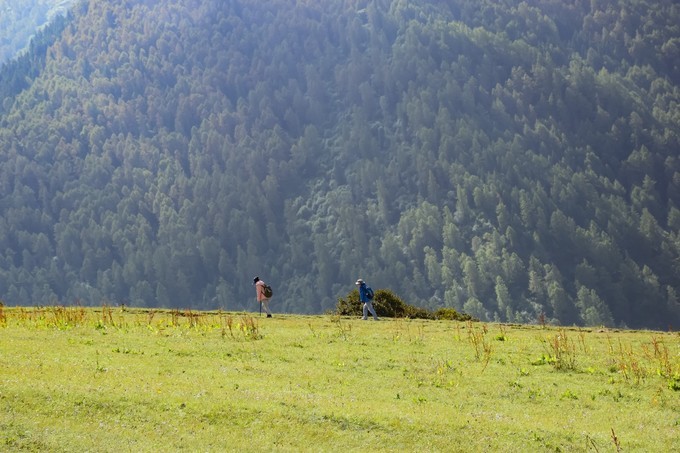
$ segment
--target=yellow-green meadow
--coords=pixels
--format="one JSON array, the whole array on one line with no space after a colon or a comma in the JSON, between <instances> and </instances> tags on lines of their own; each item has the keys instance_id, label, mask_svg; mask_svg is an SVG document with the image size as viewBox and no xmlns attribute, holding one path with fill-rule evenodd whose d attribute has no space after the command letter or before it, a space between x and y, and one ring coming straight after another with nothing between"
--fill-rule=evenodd
<instances>
[{"instance_id":1,"label":"yellow-green meadow","mask_svg":"<svg viewBox=\"0 0 680 453\"><path fill-rule=\"evenodd\" d=\"M271 319L248 313L65 307L17 308L0 308L0 451L101 452L214 451L509 451L680 451L680 334L650 331L621 331L384 318L378 322L329 315L319 316L277 315Z\"/></svg>"}]
</instances>

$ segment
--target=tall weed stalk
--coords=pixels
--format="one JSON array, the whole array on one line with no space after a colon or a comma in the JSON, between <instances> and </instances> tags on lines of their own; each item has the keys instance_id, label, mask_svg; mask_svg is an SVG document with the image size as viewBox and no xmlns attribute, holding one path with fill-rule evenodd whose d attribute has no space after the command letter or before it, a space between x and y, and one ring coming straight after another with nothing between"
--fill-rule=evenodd
<instances>
[{"instance_id":1,"label":"tall weed stalk","mask_svg":"<svg viewBox=\"0 0 680 453\"><path fill-rule=\"evenodd\" d=\"M668 348L664 343L662 339L657 338L656 336L652 336L651 342L652 352L649 351L647 347L643 346L643 350L651 362L657 362L657 372L661 377L672 378L676 374L680 377L680 365L676 371L670 356Z\"/></svg>"},{"instance_id":2,"label":"tall weed stalk","mask_svg":"<svg viewBox=\"0 0 680 453\"><path fill-rule=\"evenodd\" d=\"M251 316L245 316L241 318L241 322L237 324L237 328L241 331L246 339L253 340L257 340L262 338L257 321Z\"/></svg>"},{"instance_id":3,"label":"tall weed stalk","mask_svg":"<svg viewBox=\"0 0 680 453\"><path fill-rule=\"evenodd\" d=\"M334 316L332 317L331 318L331 322L336 325L339 331L339 335L346 341L348 338L348 334L351 333L352 328L351 324L343 324L341 319L340 316Z\"/></svg>"},{"instance_id":4,"label":"tall weed stalk","mask_svg":"<svg viewBox=\"0 0 680 453\"><path fill-rule=\"evenodd\" d=\"M80 306L73 307L55 306L51 307L52 321L52 326L62 329L76 326L82 324L86 317L86 310Z\"/></svg>"},{"instance_id":5,"label":"tall weed stalk","mask_svg":"<svg viewBox=\"0 0 680 453\"><path fill-rule=\"evenodd\" d=\"M485 324L478 329L475 327L472 321L467 321L468 340L474 349L475 355L475 359L483 362L484 365L482 371L485 370L489 362L492 352L492 347L490 342L487 337L488 329Z\"/></svg>"},{"instance_id":6,"label":"tall weed stalk","mask_svg":"<svg viewBox=\"0 0 680 453\"><path fill-rule=\"evenodd\" d=\"M576 345L573 340L571 340L564 329L560 329L556 335L550 338L546 338L542 339L545 348L548 356L548 362L557 370L576 370Z\"/></svg>"},{"instance_id":7,"label":"tall weed stalk","mask_svg":"<svg viewBox=\"0 0 680 453\"><path fill-rule=\"evenodd\" d=\"M632 381L636 384L640 384L647 375L647 371L636 355L633 350L632 345L624 346L622 342L619 339L619 348L618 355L615 359L619 370L626 381Z\"/></svg>"}]
</instances>

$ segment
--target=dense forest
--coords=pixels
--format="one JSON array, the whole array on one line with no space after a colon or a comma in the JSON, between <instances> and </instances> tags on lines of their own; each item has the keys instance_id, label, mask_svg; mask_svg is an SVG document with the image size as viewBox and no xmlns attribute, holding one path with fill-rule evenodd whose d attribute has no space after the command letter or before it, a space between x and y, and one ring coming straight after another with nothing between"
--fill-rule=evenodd
<instances>
[{"instance_id":1,"label":"dense forest","mask_svg":"<svg viewBox=\"0 0 680 453\"><path fill-rule=\"evenodd\" d=\"M49 24L44 27L32 37L27 52L23 53L8 61L0 66L0 114L10 109L14 100L15 95L29 87L32 82L45 69L47 49L62 32L72 18L68 15L58 16Z\"/></svg>"},{"instance_id":2,"label":"dense forest","mask_svg":"<svg viewBox=\"0 0 680 453\"><path fill-rule=\"evenodd\" d=\"M5 304L120 304L204 309L257 310L251 280L257 274L275 288L274 311L318 313L331 309L360 276L374 288L389 288L409 303L429 309L448 306L485 320L660 328L678 327L680 318L680 6L671 0L453 0L449 2L391 0L89 0L75 6L71 20L45 51L45 66L27 86L4 95L0 126L0 290ZM1 80L17 79L22 66L5 66Z\"/></svg>"}]
</instances>

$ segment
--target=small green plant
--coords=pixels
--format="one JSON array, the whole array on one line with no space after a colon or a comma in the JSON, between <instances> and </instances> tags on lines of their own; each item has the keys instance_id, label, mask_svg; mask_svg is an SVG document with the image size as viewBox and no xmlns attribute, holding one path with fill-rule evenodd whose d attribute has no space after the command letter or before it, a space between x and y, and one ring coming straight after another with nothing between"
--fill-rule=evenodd
<instances>
[{"instance_id":1,"label":"small green plant","mask_svg":"<svg viewBox=\"0 0 680 453\"><path fill-rule=\"evenodd\" d=\"M578 398L578 397L572 390L568 389L562 394L561 398L564 399L568 399L577 400Z\"/></svg>"},{"instance_id":2,"label":"small green plant","mask_svg":"<svg viewBox=\"0 0 680 453\"><path fill-rule=\"evenodd\" d=\"M452 376L456 371L454 366L451 361L447 360L438 360L435 364L434 378L432 384L436 387L442 388L451 387L455 384Z\"/></svg>"},{"instance_id":3,"label":"small green plant","mask_svg":"<svg viewBox=\"0 0 680 453\"><path fill-rule=\"evenodd\" d=\"M542 354L540 358L532 361L530 365L538 366L547 364L551 364L555 362L555 357L548 354Z\"/></svg>"},{"instance_id":4,"label":"small green plant","mask_svg":"<svg viewBox=\"0 0 680 453\"><path fill-rule=\"evenodd\" d=\"M100 353L97 349L95 359L95 372L98 373L104 373L108 371L108 369L102 365L101 365L99 360L100 354Z\"/></svg>"},{"instance_id":5,"label":"small green plant","mask_svg":"<svg viewBox=\"0 0 680 453\"><path fill-rule=\"evenodd\" d=\"M507 332L504 326L503 325L499 325L499 334L494 338L498 341L506 341L507 339Z\"/></svg>"},{"instance_id":6,"label":"small green plant","mask_svg":"<svg viewBox=\"0 0 680 453\"><path fill-rule=\"evenodd\" d=\"M569 337L565 329L560 329L557 334L552 337L541 339L548 356L544 356L545 363L549 363L557 370L576 370L576 347L574 343Z\"/></svg>"}]
</instances>

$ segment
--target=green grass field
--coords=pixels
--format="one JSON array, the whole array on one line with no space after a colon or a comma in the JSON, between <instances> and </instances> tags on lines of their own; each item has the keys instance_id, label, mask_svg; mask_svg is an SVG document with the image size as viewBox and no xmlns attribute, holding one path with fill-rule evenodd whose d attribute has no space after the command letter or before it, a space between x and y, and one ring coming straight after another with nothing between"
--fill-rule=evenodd
<instances>
[{"instance_id":1,"label":"green grass field","mask_svg":"<svg viewBox=\"0 0 680 453\"><path fill-rule=\"evenodd\" d=\"M612 331L439 321L388 319L377 322L331 316L275 316L271 320L247 313L162 311L50 307L30 309L0 308L0 451L101 452L222 451L530 451L661 452L680 451L680 334L648 331Z\"/></svg>"}]
</instances>

